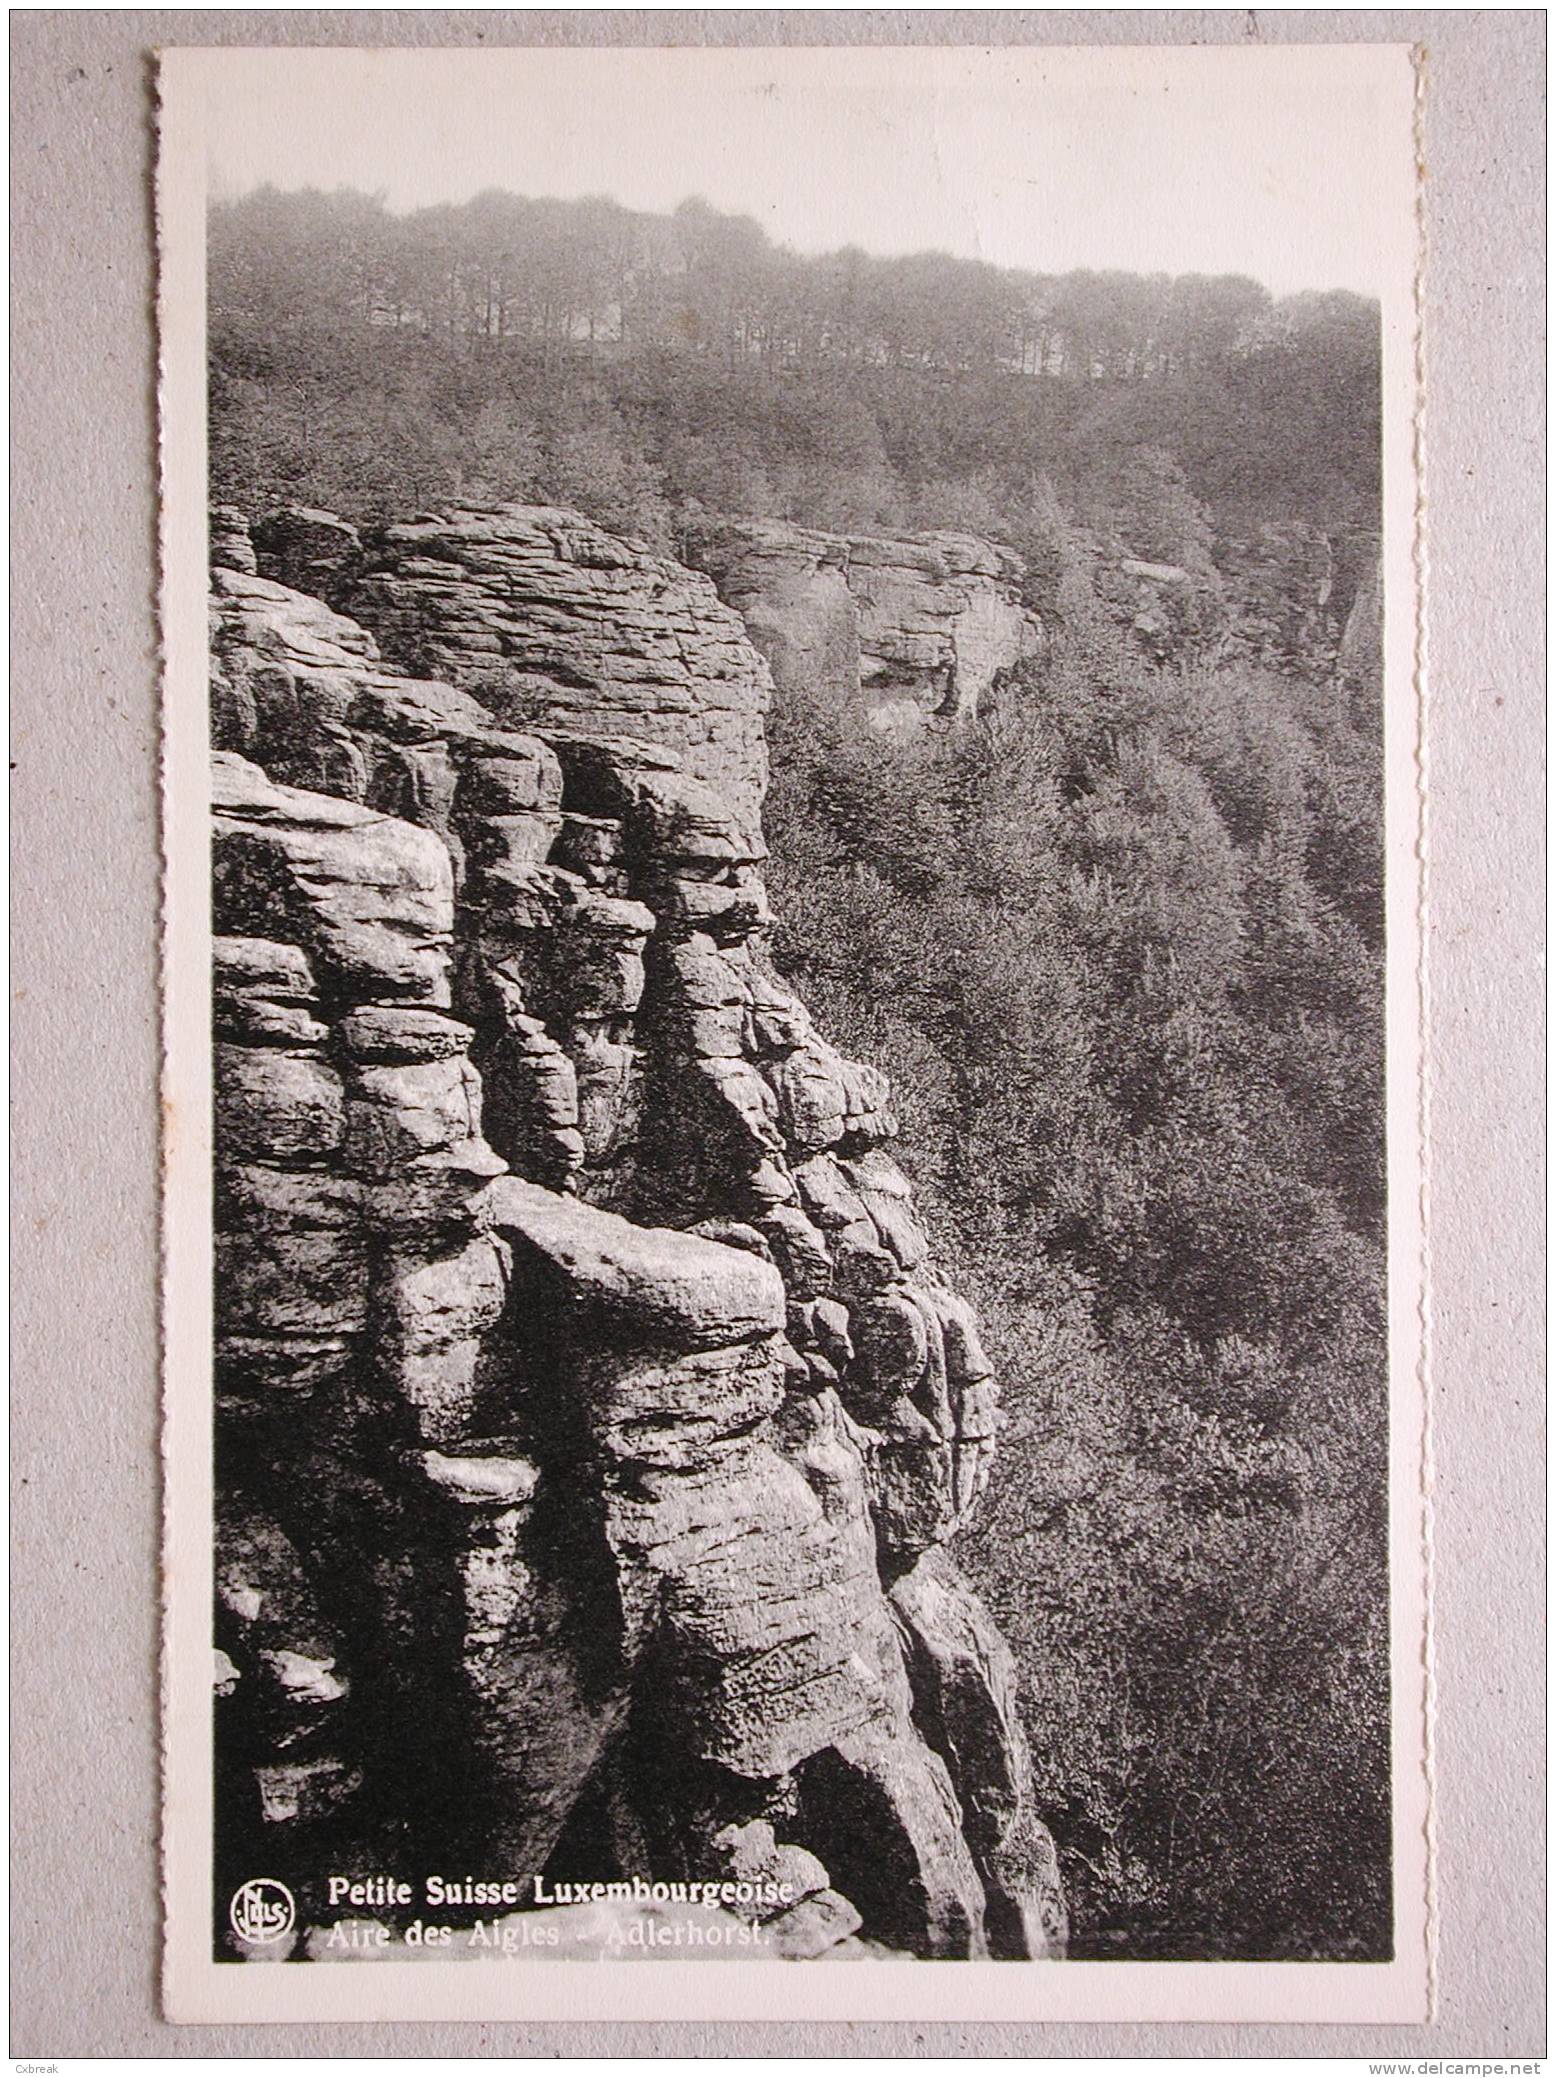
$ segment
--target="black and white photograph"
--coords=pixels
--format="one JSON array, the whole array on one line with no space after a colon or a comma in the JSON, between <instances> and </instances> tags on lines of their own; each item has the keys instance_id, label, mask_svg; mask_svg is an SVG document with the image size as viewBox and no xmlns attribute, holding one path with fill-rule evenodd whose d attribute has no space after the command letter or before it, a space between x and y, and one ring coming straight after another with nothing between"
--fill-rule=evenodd
<instances>
[{"instance_id":1,"label":"black and white photograph","mask_svg":"<svg viewBox=\"0 0 1556 2078\"><path fill-rule=\"evenodd\" d=\"M210 50L166 53L160 77L168 896L168 2003L174 2019L571 2012L568 1961L654 1966L586 1981L611 2011L1224 2018L1421 2019L1426 1969L1417 1037L1414 61L1404 46L1275 49Z\"/></svg>"}]
</instances>

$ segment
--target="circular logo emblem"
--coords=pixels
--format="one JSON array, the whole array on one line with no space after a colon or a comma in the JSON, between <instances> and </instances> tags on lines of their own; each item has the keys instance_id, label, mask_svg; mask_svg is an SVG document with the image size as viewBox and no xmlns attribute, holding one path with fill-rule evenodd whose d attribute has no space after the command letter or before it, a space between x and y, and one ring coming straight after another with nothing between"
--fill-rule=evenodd
<instances>
[{"instance_id":1,"label":"circular logo emblem","mask_svg":"<svg viewBox=\"0 0 1556 2078\"><path fill-rule=\"evenodd\" d=\"M233 1896L229 1908L230 1923L235 1934L244 1942L263 1945L276 1942L290 1933L295 1923L295 1903L286 1885L272 1879L251 1879L240 1886Z\"/></svg>"}]
</instances>

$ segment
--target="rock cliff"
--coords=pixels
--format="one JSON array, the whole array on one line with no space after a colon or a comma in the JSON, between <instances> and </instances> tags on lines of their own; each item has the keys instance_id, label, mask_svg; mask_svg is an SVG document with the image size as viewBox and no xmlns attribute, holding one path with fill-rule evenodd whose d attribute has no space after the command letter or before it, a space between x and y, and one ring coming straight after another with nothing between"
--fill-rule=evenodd
<instances>
[{"instance_id":1,"label":"rock cliff","mask_svg":"<svg viewBox=\"0 0 1556 2078\"><path fill-rule=\"evenodd\" d=\"M721 597L738 611L779 688L803 684L827 689L840 698L864 693L877 727L917 727L931 713L951 717L973 714L998 680L1041 646L1041 628L1019 599L1023 565L1011 550L971 535L942 531L909 538L844 537L769 521L718 521L697 529L687 552L716 582Z\"/></svg>"},{"instance_id":2,"label":"rock cliff","mask_svg":"<svg viewBox=\"0 0 1556 2078\"><path fill-rule=\"evenodd\" d=\"M321 1952L330 1872L466 1872L481 1880L732 1884L768 1955L1036 1956L1062 1952L1065 1920L1051 1841L1034 1812L1010 1654L945 1548L990 1476L997 1392L969 1307L942 1281L887 1143L893 1129L885 1079L836 1053L767 962L759 821L767 670L707 581L559 511L460 507L364 541L329 515L215 516L212 645L216 1084L219 1872L281 1874L301 1900L298 1954Z\"/></svg>"},{"instance_id":3,"label":"rock cliff","mask_svg":"<svg viewBox=\"0 0 1556 2078\"><path fill-rule=\"evenodd\" d=\"M673 752L688 775L716 786L739 819L754 827L767 778L763 726L769 684L738 617L721 603L711 583L680 565L613 537L577 513L546 507L459 507L363 536L333 515L295 506L265 517L252 532L258 568L289 587L320 596L373 629L386 660L415 676L450 680L477 693L494 716L518 728L535 719L580 732L618 732Z\"/></svg>"},{"instance_id":4,"label":"rock cliff","mask_svg":"<svg viewBox=\"0 0 1556 2078\"><path fill-rule=\"evenodd\" d=\"M1264 523L1249 537L1223 540L1217 551L1225 588L1229 622L1222 655L1251 662L1264 669L1300 677L1347 675L1357 654L1378 644L1381 585L1378 536L1366 530L1342 527L1329 532L1304 522Z\"/></svg>"}]
</instances>

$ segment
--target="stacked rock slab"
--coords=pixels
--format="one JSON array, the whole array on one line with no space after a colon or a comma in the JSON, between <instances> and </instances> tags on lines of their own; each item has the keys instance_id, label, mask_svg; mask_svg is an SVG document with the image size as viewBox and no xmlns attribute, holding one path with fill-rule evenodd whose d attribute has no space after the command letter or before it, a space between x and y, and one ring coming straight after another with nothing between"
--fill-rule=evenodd
<instances>
[{"instance_id":1,"label":"stacked rock slab","mask_svg":"<svg viewBox=\"0 0 1556 2078\"><path fill-rule=\"evenodd\" d=\"M757 808L764 667L703 598L720 644L683 644L686 733L675 746L591 726L568 695L604 655L641 654L664 633L631 618L641 596L701 597L700 581L638 557L567 514L465 511L416 523L428 540L474 540L509 650L536 614L561 693L516 717L478 646L411 634L422 579L340 575L359 550L322 514L254 529L223 513L212 595L217 1096L220 1845L234 1877L284 1860L313 1914L325 1870L463 1868L488 1876L708 1881L760 1859L789 1870L794 1897L763 1932L780 1955L828 1954L858 1937L920 1955L1058 1953L1063 1912L1048 1839L1033 1813L1008 1656L944 1549L989 1476L997 1392L969 1309L935 1274L905 1180L883 1147L893 1128L884 1078L834 1052L766 962ZM697 697L708 658L715 720L732 684L748 688L754 727L727 795L698 774ZM438 655L467 681L411 677L381 655L377 633L265 573L277 559L378 608L403 654ZM615 626L593 585L600 567L617 576Z\"/></svg>"},{"instance_id":2,"label":"stacked rock slab","mask_svg":"<svg viewBox=\"0 0 1556 2078\"><path fill-rule=\"evenodd\" d=\"M574 512L541 507L457 505L363 537L331 515L296 506L268 516L253 531L260 568L290 586L323 596L374 630L386 658L409 672L454 682L476 691L494 716L517 728L538 720L586 733L619 733L667 749L689 774L715 785L735 815L754 828L767 778L763 722L769 683L736 615L722 605L711 582L637 543L617 539Z\"/></svg>"},{"instance_id":3,"label":"stacked rock slab","mask_svg":"<svg viewBox=\"0 0 1556 2078\"><path fill-rule=\"evenodd\" d=\"M780 690L823 690L839 700L864 695L876 726L889 729L920 726L928 715L956 718L973 714L1005 675L1041 648L1041 626L1020 601L1023 561L1008 548L973 535L943 530L909 538L844 537L769 521L724 520L699 526L688 552L714 579L722 597L738 611Z\"/></svg>"}]
</instances>

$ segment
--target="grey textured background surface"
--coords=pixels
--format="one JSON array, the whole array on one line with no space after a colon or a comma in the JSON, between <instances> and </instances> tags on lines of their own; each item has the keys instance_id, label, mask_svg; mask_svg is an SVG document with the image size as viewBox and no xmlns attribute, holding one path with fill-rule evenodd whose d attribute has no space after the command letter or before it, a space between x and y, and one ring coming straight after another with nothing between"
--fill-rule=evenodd
<instances>
[{"instance_id":1,"label":"grey textured background surface","mask_svg":"<svg viewBox=\"0 0 1556 2078\"><path fill-rule=\"evenodd\" d=\"M1535 10L653 12L38 10L13 15L13 2056L306 2054L1535 2055L1544 2053L1542 1516L1543 15ZM175 2029L160 2022L157 1989L157 936L158 922L151 50L160 43L1419 41L1427 47L1430 1180L1435 1488L1439 1954L1438 2018L1425 2029L831 2026Z\"/></svg>"}]
</instances>

